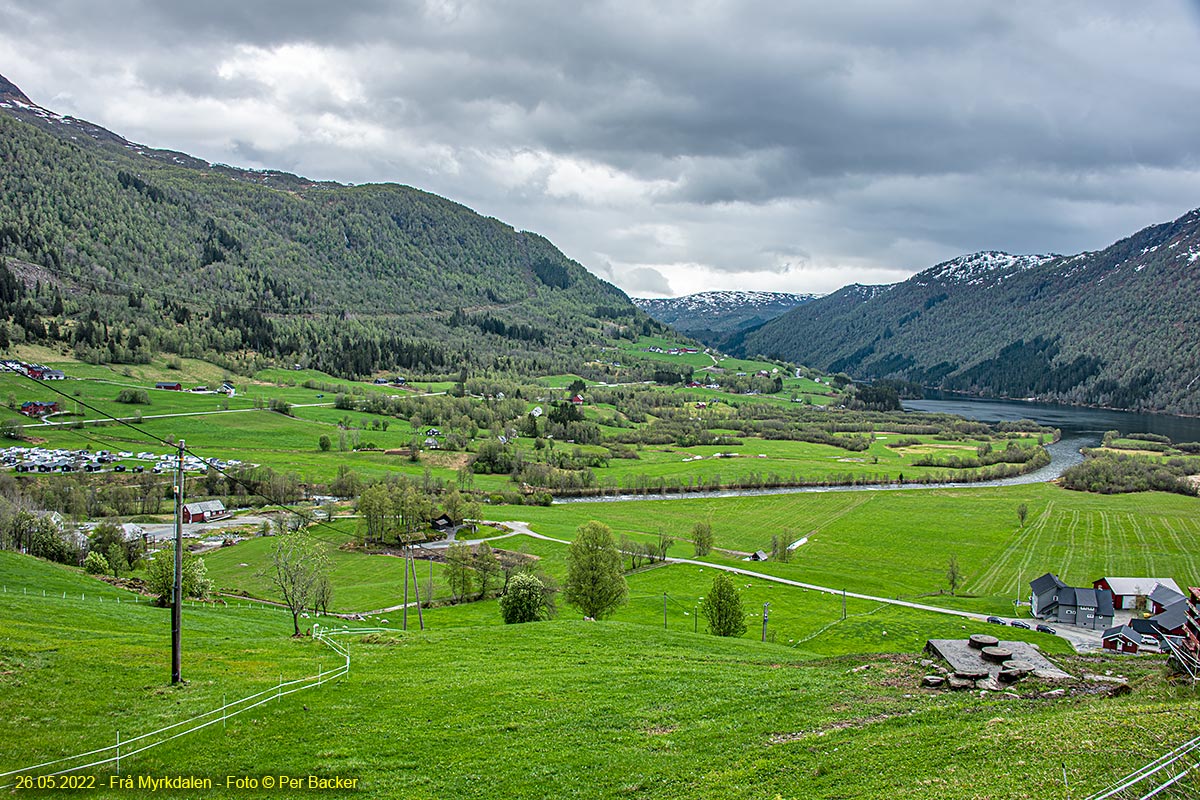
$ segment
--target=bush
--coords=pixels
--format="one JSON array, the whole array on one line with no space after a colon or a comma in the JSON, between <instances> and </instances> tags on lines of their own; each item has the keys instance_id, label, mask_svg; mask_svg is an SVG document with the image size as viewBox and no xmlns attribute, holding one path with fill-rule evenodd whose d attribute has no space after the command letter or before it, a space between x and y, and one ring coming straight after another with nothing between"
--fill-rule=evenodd
<instances>
[{"instance_id":1,"label":"bush","mask_svg":"<svg viewBox=\"0 0 1200 800\"><path fill-rule=\"evenodd\" d=\"M127 404L150 405L151 401L147 390L141 389L126 388L121 390L116 397L116 402Z\"/></svg>"},{"instance_id":2,"label":"bush","mask_svg":"<svg viewBox=\"0 0 1200 800\"><path fill-rule=\"evenodd\" d=\"M86 557L83 563L83 567L86 573L94 575L105 574L109 571L109 565L104 555L97 551L93 550Z\"/></svg>"},{"instance_id":3,"label":"bush","mask_svg":"<svg viewBox=\"0 0 1200 800\"><path fill-rule=\"evenodd\" d=\"M329 436L323 433L319 438L318 445L319 443L319 448L322 452L326 452L330 450L332 446L332 443Z\"/></svg>"},{"instance_id":4,"label":"bush","mask_svg":"<svg viewBox=\"0 0 1200 800\"><path fill-rule=\"evenodd\" d=\"M545 585L534 575L527 573L517 573L510 580L507 588L499 601L500 611L505 624L516 624L543 620L550 618L550 609L548 605Z\"/></svg>"}]
</instances>

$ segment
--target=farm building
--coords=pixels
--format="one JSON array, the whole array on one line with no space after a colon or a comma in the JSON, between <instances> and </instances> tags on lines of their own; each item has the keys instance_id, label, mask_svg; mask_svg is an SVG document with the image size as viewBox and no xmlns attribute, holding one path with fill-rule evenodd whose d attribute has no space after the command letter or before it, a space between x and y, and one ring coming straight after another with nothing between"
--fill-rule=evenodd
<instances>
[{"instance_id":1,"label":"farm building","mask_svg":"<svg viewBox=\"0 0 1200 800\"><path fill-rule=\"evenodd\" d=\"M1047 573L1031 582L1031 614L1037 618L1062 623L1093 630L1105 630L1112 626L1114 611L1112 592L1107 589L1069 587L1052 573Z\"/></svg>"},{"instance_id":2,"label":"farm building","mask_svg":"<svg viewBox=\"0 0 1200 800\"><path fill-rule=\"evenodd\" d=\"M1166 586L1182 597L1182 592L1172 579L1166 578L1136 577L1103 577L1093 582L1093 588L1109 590L1113 596L1114 608L1122 610L1132 610L1141 607L1145 607L1147 599L1158 585Z\"/></svg>"},{"instance_id":3,"label":"farm building","mask_svg":"<svg viewBox=\"0 0 1200 800\"><path fill-rule=\"evenodd\" d=\"M584 404L584 398L580 395L577 394L572 397L570 401L573 405L580 406Z\"/></svg>"},{"instance_id":4,"label":"farm building","mask_svg":"<svg viewBox=\"0 0 1200 800\"><path fill-rule=\"evenodd\" d=\"M57 401L51 401L47 402L41 401L27 401L22 403L20 409L20 413L28 416L35 417L42 416L46 414L57 413L60 411Z\"/></svg>"},{"instance_id":5,"label":"farm building","mask_svg":"<svg viewBox=\"0 0 1200 800\"><path fill-rule=\"evenodd\" d=\"M202 523L226 517L229 513L220 500L211 500L185 504L183 508L183 523Z\"/></svg>"},{"instance_id":6,"label":"farm building","mask_svg":"<svg viewBox=\"0 0 1200 800\"><path fill-rule=\"evenodd\" d=\"M1104 649L1124 653L1137 654L1142 645L1142 636L1129 625L1123 625L1106 629L1102 636L1102 642Z\"/></svg>"},{"instance_id":7,"label":"farm building","mask_svg":"<svg viewBox=\"0 0 1200 800\"><path fill-rule=\"evenodd\" d=\"M160 381L156 383L155 389L179 391L182 391L182 385L177 382Z\"/></svg>"},{"instance_id":8,"label":"farm building","mask_svg":"<svg viewBox=\"0 0 1200 800\"><path fill-rule=\"evenodd\" d=\"M444 531L454 527L454 521L446 514L444 513L433 520L432 524L435 530Z\"/></svg>"},{"instance_id":9,"label":"farm building","mask_svg":"<svg viewBox=\"0 0 1200 800\"><path fill-rule=\"evenodd\" d=\"M1153 614L1160 614L1171 606L1187 598L1178 588L1159 583L1148 597L1148 610Z\"/></svg>"},{"instance_id":10,"label":"farm building","mask_svg":"<svg viewBox=\"0 0 1200 800\"><path fill-rule=\"evenodd\" d=\"M1151 617L1149 621L1165 635L1180 637L1184 635L1187 618L1188 602L1182 597L1179 601L1168 607L1162 612Z\"/></svg>"}]
</instances>

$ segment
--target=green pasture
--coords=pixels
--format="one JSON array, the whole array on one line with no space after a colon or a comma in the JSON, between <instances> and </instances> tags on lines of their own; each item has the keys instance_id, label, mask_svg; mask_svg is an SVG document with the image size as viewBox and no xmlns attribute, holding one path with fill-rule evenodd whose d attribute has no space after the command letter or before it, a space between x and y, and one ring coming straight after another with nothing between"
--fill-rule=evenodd
<instances>
[{"instance_id":1,"label":"green pasture","mask_svg":"<svg viewBox=\"0 0 1200 800\"><path fill-rule=\"evenodd\" d=\"M811 797L1003 798L1064 796L1064 773L1074 796L1092 792L1200 732L1200 698L1164 684L1159 659L1066 656L1061 661L1069 671L1108 671L1129 676L1135 691L1114 699L1087 695L1061 700L920 690L918 655L813 657L797 646L732 640L617 621L564 621L517 626L435 627L428 632L347 638L353 664L348 678L281 699L122 761L121 775L190 775L215 779L203 797L280 797L280 791L224 788L224 775L357 778L355 795L369 798L616 797L680 798ZM124 740L287 680L331 667L336 656L316 641L290 639L290 617L278 611L229 607L189 607L184 611L184 685L169 686L169 614L146 605L28 597L0 603L0 762L7 770L114 743L118 729ZM0 552L0 581L50 581L43 563ZM108 789L112 766L93 768L100 797L196 796L193 792ZM95 581L76 575L52 577L82 589ZM1063 730L1088 743L1085 747L1061 747ZM869 614L866 625L895 625ZM1127 735L1130 719L1137 720L1138 736Z\"/></svg>"},{"instance_id":2,"label":"green pasture","mask_svg":"<svg viewBox=\"0 0 1200 800\"><path fill-rule=\"evenodd\" d=\"M797 580L874 595L914 597L948 591L946 576L950 555L955 555L964 577L958 598L936 596L923 600L986 613L1012 613L1014 597L1028 598L1028 581L1050 570L1072 585L1088 585L1103 575L1170 577L1183 586L1200 584L1200 500L1180 495L1156 493L1105 496L1067 491L1048 483L995 488L817 492L758 497L708 498L610 503L577 503L507 509L543 534L569 540L577 526L591 519L602 520L618 533L639 532L688 538L695 523L706 519L713 525L716 547L745 552L769 548L772 534L793 542L807 536L788 564L763 563L754 568ZM1024 503L1029 511L1025 525L1020 526L1016 509Z\"/></svg>"}]
</instances>

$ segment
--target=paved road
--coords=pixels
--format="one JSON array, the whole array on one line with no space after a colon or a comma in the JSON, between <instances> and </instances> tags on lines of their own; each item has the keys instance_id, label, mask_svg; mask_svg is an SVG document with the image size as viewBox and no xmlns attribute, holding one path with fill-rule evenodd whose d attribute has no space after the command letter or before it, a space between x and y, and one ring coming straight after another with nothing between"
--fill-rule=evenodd
<instances>
[{"instance_id":1,"label":"paved road","mask_svg":"<svg viewBox=\"0 0 1200 800\"><path fill-rule=\"evenodd\" d=\"M227 528L249 525L261 525L267 518L260 516L249 516L231 517L226 519L205 523L189 523L183 525L184 537L204 538ZM159 542L174 538L174 523L148 524L142 526L150 541Z\"/></svg>"},{"instance_id":2,"label":"paved road","mask_svg":"<svg viewBox=\"0 0 1200 800\"><path fill-rule=\"evenodd\" d=\"M841 590L775 576L739 567L689 559L668 557L665 562L693 565L712 568L757 579L826 593L837 596L844 595ZM853 598L985 622L988 615L951 609L896 599L846 591L844 596ZM1098 649L1100 645L1100 633L1060 625L1056 630L1058 635L1067 640L1079 652ZM527 522L516 521L485 522L485 524L506 526L513 531L509 535L520 534L547 541L570 545L569 541L551 537L534 532Z\"/></svg>"}]
</instances>

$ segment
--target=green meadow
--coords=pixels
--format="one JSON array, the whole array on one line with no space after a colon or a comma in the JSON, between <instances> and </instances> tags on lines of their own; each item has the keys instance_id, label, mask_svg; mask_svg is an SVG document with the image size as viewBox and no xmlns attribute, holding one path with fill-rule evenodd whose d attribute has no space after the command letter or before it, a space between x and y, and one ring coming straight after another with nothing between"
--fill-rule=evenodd
<instances>
[{"instance_id":1,"label":"green meadow","mask_svg":"<svg viewBox=\"0 0 1200 800\"><path fill-rule=\"evenodd\" d=\"M630 622L563 621L515 626L440 626L437 609L427 618L431 630L345 638L353 661L349 675L322 687L291 695L122 761L121 776L196 776L214 781L205 792L108 789L113 766L91 767L99 797L268 797L280 790L226 788L225 776L316 776L356 780L354 795L373 798L611 797L686 798L1013 798L1066 796L1083 796L1200 732L1200 698L1164 683L1159 659L1056 656L1070 671L1113 671L1129 677L1134 691L1118 698L1082 695L1072 698L936 692L916 688L923 671L915 655L823 655L819 649L714 637ZM25 557L0 552L0 581L48 583L72 597L8 596L0 606L0 764L7 770L110 744L192 716L254 692L333 666L337 656L316 641L289 638L290 619L279 611L217 606L186 608L184 618L184 685L169 686L169 614L141 603L75 599L96 581ZM1063 730L1086 737L1080 746L1063 747ZM1126 736L1130 719L1137 720L1138 736Z\"/></svg>"},{"instance_id":2,"label":"green meadow","mask_svg":"<svg viewBox=\"0 0 1200 800\"><path fill-rule=\"evenodd\" d=\"M1014 597L1028 598L1028 581L1050 570L1074 585L1087 585L1104 575L1172 577L1181 585L1200 585L1200 499L1172 494L1097 495L1063 490L1049 483L993 488L826 492L731 498L700 497L658 501L573 503L544 508L510 509L541 534L570 539L576 527L591 518L603 521L619 532L661 533L686 541L697 521L710 521L717 547L746 553L769 548L773 534L791 543L806 538L787 564L769 562L754 565L755 569L806 582L873 595L912 598L947 591L946 575L949 557L954 554L965 578L958 597L938 596L925 601L985 613L1012 613ZM1016 509L1024 503L1029 514L1021 526Z\"/></svg>"}]
</instances>

